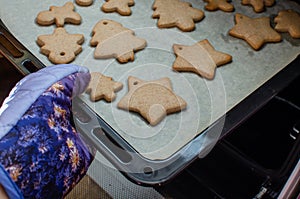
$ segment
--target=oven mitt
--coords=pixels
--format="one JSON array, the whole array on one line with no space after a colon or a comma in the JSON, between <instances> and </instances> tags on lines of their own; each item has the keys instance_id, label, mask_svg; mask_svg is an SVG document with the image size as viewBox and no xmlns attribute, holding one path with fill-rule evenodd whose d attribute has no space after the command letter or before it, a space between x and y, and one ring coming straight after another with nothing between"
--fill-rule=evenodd
<instances>
[{"instance_id":1,"label":"oven mitt","mask_svg":"<svg viewBox=\"0 0 300 199\"><path fill-rule=\"evenodd\" d=\"M71 121L72 101L72 97L83 92L87 86L90 80L90 76L89 71L85 68L74 65L56 65L47 67L27 76L18 82L4 102L0 109L0 183L4 188L9 198L49 198L53 199L62 198L83 178L87 170L93 159L92 149L88 147L80 137L79 133L75 129Z\"/></svg>"}]
</instances>

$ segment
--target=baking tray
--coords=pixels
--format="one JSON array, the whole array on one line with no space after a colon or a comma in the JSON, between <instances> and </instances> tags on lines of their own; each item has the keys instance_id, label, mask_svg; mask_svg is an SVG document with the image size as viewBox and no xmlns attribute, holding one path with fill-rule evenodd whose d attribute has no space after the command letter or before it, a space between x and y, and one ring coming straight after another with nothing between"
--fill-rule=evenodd
<instances>
[{"instance_id":1,"label":"baking tray","mask_svg":"<svg viewBox=\"0 0 300 199\"><path fill-rule=\"evenodd\" d=\"M300 59L296 58L300 51L299 41L291 39L287 34L281 44L267 44L261 51L255 52L243 41L231 37L227 35L229 28L234 26L233 16L237 12L247 13L248 16L275 16L279 10L290 8L299 9L299 5L290 1L278 1L275 8L268 8L266 12L259 14L254 13L251 7L241 6L239 2L233 2L236 9L234 13L214 12L205 12L206 18L201 22L196 24L196 31L188 33L183 33L175 29L168 29L164 30L156 28L156 20L151 18L153 1L142 1L133 8L133 15L129 17L121 17L116 14L105 14L98 10L101 3L96 2L90 7L76 7L77 11L83 16L83 23L79 26L66 25L66 29L71 33L85 32L86 41L83 46L84 50L75 60L75 64L86 66L92 71L99 71L112 76L117 80L122 80L126 86L126 75L133 74L146 79L157 79L162 75L171 77L176 93L192 101L188 101L188 110L182 113L167 117L164 123L148 134L149 127L137 116L114 108L115 103L109 104L101 102L95 104L90 102L86 94L75 100L73 110L77 127L82 130L82 135L100 151L122 172L130 179L139 184L150 185L158 185L172 178L196 158L205 156L219 139L228 132L251 112L264 103L266 98L271 97L274 93L274 89L267 88L259 92L255 91L295 59L298 64ZM113 60L93 60L93 48L88 45L92 28L101 18L108 18L121 22L124 26L135 30L137 36L147 38L148 44L147 49L137 53L135 62L124 65L120 65ZM30 52L26 62L21 61L21 68L26 63L39 66L51 65L45 56L41 55L35 42L37 35L50 34L55 27L39 27L34 22L36 15L39 11L47 9L51 5L63 5L64 1L47 1L30 3L30 0L23 0L16 2L2 2L0 16L10 31ZM169 70L174 58L170 48L173 43L190 44L208 38L217 50L230 53L233 57L233 62L217 69L216 78L212 81L207 81L194 74L185 73L179 74ZM125 131L117 123L122 122L122 118L129 118L133 125ZM189 117L182 117L191 110L192 104L196 103L196 111ZM190 1L194 6L203 10L204 2ZM188 127L178 131L178 125L173 124L178 122L178 118L185 120L179 127ZM258 96L246 104L241 103L252 97L253 91ZM124 88L118 95L117 101L127 92ZM21 4L25 11L22 16L18 8ZM292 74L296 74L297 68L291 66ZM35 56L40 60L40 64L35 64ZM180 85L185 85L190 89L180 89ZM142 66L147 67L146 71L140 70ZM110 112L113 117L112 121L110 116L105 114ZM194 124L192 118L197 118ZM132 132L141 134L136 136ZM191 93L185 92L192 89ZM149 69L150 65L155 67Z\"/></svg>"}]
</instances>

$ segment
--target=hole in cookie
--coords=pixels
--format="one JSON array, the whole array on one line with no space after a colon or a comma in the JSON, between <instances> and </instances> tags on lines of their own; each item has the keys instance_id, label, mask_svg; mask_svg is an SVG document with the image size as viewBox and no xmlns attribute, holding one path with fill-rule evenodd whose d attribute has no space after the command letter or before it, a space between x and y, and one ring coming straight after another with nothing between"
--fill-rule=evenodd
<instances>
[{"instance_id":1,"label":"hole in cookie","mask_svg":"<svg viewBox=\"0 0 300 199\"><path fill-rule=\"evenodd\" d=\"M60 55L61 56L65 56L66 53L65 52L61 52Z\"/></svg>"},{"instance_id":2,"label":"hole in cookie","mask_svg":"<svg viewBox=\"0 0 300 199\"><path fill-rule=\"evenodd\" d=\"M104 21L103 24L106 25L109 23L106 21Z\"/></svg>"},{"instance_id":3,"label":"hole in cookie","mask_svg":"<svg viewBox=\"0 0 300 199\"><path fill-rule=\"evenodd\" d=\"M138 83L136 80L133 84L133 85L137 85Z\"/></svg>"},{"instance_id":4,"label":"hole in cookie","mask_svg":"<svg viewBox=\"0 0 300 199\"><path fill-rule=\"evenodd\" d=\"M181 50L184 48L180 47L177 49Z\"/></svg>"}]
</instances>

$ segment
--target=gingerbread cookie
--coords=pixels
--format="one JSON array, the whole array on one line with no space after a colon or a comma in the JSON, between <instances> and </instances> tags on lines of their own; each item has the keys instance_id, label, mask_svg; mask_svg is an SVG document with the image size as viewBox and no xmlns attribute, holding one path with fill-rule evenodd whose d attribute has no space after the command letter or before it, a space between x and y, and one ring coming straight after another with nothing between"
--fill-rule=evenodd
<instances>
[{"instance_id":1,"label":"gingerbread cookie","mask_svg":"<svg viewBox=\"0 0 300 199\"><path fill-rule=\"evenodd\" d=\"M237 13L235 16L235 20L236 24L229 32L230 35L244 40L255 50L259 50L265 43L273 42L280 42L281 40L281 35L272 28L270 24L270 17L251 18L241 14Z\"/></svg>"},{"instance_id":2,"label":"gingerbread cookie","mask_svg":"<svg viewBox=\"0 0 300 199\"><path fill-rule=\"evenodd\" d=\"M152 81L144 81L135 77L130 76L128 79L128 84L129 90L127 94L120 100L118 104L118 108L135 112L139 113L143 117L153 126L159 123L168 114L178 112L186 108L187 104L182 98L173 93L171 82L169 78L163 78L158 80Z\"/></svg>"},{"instance_id":3,"label":"gingerbread cookie","mask_svg":"<svg viewBox=\"0 0 300 199\"><path fill-rule=\"evenodd\" d=\"M275 16L274 22L276 23L275 30L279 32L288 32L291 36L292 37L298 39L300 38L300 14L295 11L291 10L287 10L283 11L280 11L276 17Z\"/></svg>"},{"instance_id":4,"label":"gingerbread cookie","mask_svg":"<svg viewBox=\"0 0 300 199\"><path fill-rule=\"evenodd\" d=\"M120 15L127 16L131 15L131 11L130 6L133 6L134 4L134 0L106 0L106 2L101 6L102 11L107 12L118 12Z\"/></svg>"},{"instance_id":5,"label":"gingerbread cookie","mask_svg":"<svg viewBox=\"0 0 300 199\"><path fill-rule=\"evenodd\" d=\"M43 11L38 14L36 18L36 22L40 25L51 25L55 23L57 27L61 27L64 26L65 23L80 24L81 22L81 16L73 10L75 9L73 2L67 2L67 3L60 7L55 6L51 6L49 10L47 11Z\"/></svg>"},{"instance_id":6,"label":"gingerbread cookie","mask_svg":"<svg viewBox=\"0 0 300 199\"><path fill-rule=\"evenodd\" d=\"M189 72L193 72L207 79L213 79L215 74L215 70L217 66L223 65L232 61L232 56L228 54L217 51L214 48L207 39L200 41L195 44L191 46L187 46L175 44L174 43L173 48L174 52L177 57L175 61L172 66L174 70L178 71Z\"/></svg>"},{"instance_id":7,"label":"gingerbread cookie","mask_svg":"<svg viewBox=\"0 0 300 199\"><path fill-rule=\"evenodd\" d=\"M119 82L113 81L112 77L105 76L98 72L92 72L91 75L91 79L88 86L86 90L86 92L90 94L90 100L94 102L99 100L104 99L108 102L111 102L116 98L116 94L115 93L123 88L123 84Z\"/></svg>"},{"instance_id":8,"label":"gingerbread cookie","mask_svg":"<svg viewBox=\"0 0 300 199\"><path fill-rule=\"evenodd\" d=\"M55 64L63 64L68 63L74 60L77 54L79 54L82 50L81 44L84 42L84 36L81 34L71 34L67 33L65 29L61 27L59 27L54 30L53 34L49 35L44 35L38 36L37 41L38 44L41 48L41 53L46 55L51 62Z\"/></svg>"},{"instance_id":9,"label":"gingerbread cookie","mask_svg":"<svg viewBox=\"0 0 300 199\"><path fill-rule=\"evenodd\" d=\"M94 0L76 0L76 3L81 6L88 6L92 5L93 1Z\"/></svg>"},{"instance_id":10,"label":"gingerbread cookie","mask_svg":"<svg viewBox=\"0 0 300 199\"><path fill-rule=\"evenodd\" d=\"M197 22L201 21L204 17L204 12L199 9L193 8L191 4L187 2L185 2L178 0L155 0L155 1L152 8L153 8L154 12L152 16L154 18L158 18L157 26L160 28L165 28L178 27L180 30L185 31L191 31L195 29L195 22Z\"/></svg>"},{"instance_id":11,"label":"gingerbread cookie","mask_svg":"<svg viewBox=\"0 0 300 199\"><path fill-rule=\"evenodd\" d=\"M133 31L129 29L122 26L122 24L112 20L105 19L98 22L93 29L92 34L92 38L90 42L91 46L96 46L94 53L94 58L99 59L115 58L121 63L125 63L129 61L134 61L134 52L141 50L145 48L147 43L146 40L136 37Z\"/></svg>"},{"instance_id":12,"label":"gingerbread cookie","mask_svg":"<svg viewBox=\"0 0 300 199\"><path fill-rule=\"evenodd\" d=\"M230 0L203 0L208 3L207 4L205 7L206 10L211 11L221 10L227 12L232 12L234 10L234 6L228 2Z\"/></svg>"},{"instance_id":13,"label":"gingerbread cookie","mask_svg":"<svg viewBox=\"0 0 300 199\"><path fill-rule=\"evenodd\" d=\"M255 12L260 13L258 12L263 12L265 8L265 6L269 7L273 5L274 5L275 1L276 0L242 0L242 4L245 5L251 5L253 8Z\"/></svg>"}]
</instances>

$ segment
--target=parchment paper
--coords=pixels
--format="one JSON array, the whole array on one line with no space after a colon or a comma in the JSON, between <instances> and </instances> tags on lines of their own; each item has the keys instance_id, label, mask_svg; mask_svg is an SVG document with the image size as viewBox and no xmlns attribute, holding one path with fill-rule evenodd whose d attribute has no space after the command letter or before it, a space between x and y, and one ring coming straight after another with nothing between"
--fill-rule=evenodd
<instances>
[{"instance_id":1,"label":"parchment paper","mask_svg":"<svg viewBox=\"0 0 300 199\"><path fill-rule=\"evenodd\" d=\"M65 25L66 30L72 34L78 33L84 34L85 38L82 51L73 63L87 67L92 71L102 72L104 75L111 76L117 81L121 81L124 85L123 89L117 93L117 98L112 104L101 101L94 103L90 101L88 95L84 94L80 97L103 118L127 141L141 154L150 159L166 159L179 150L196 136L247 96L296 58L300 51L300 41L292 38L287 34L281 34L285 37L281 43L267 44L259 51L254 51L245 41L229 36L228 32L234 25L234 13L241 13L251 17L268 16L272 18L277 15L279 11L290 8L300 12L300 6L293 1L277 1L276 5L259 14L255 13L251 6L242 6L239 0L231 2L235 7L235 12L227 13L221 11L209 12L204 10L205 2L198 0L191 0L192 6L205 11L205 18L200 22L196 24L196 30L191 32L182 32L175 28L169 29L158 29L156 25L157 20L151 18L153 0L136 0L132 10L132 16L123 17L116 13L107 14L101 11L100 7L104 1L94 1L93 5L88 7L81 7L76 4L76 11L81 15L83 20L81 25ZM153 80L168 76L172 82L174 92L187 101L187 109L179 113L169 115L158 125L154 127L150 126L137 114L118 109L116 106L118 102L127 92L127 79L130 75L146 80ZM45 27L39 26L34 22L39 11L48 10L51 5L61 6L68 1L58 0L44 0L40 1L28 0L8 1L0 0L0 17L12 33L32 52L46 65L52 65L45 56L39 53L39 48L36 41L38 35L47 34L52 34L55 25ZM135 54L135 61L125 64L119 64L115 59L97 60L93 58L94 48L89 45L92 28L100 19L112 19L135 31L136 35L147 40L147 48ZM172 71L171 67L175 59L172 49L173 43L190 45L206 38L217 50L233 55L233 62L218 68L214 80L208 81L193 73L180 73Z\"/></svg>"}]
</instances>

